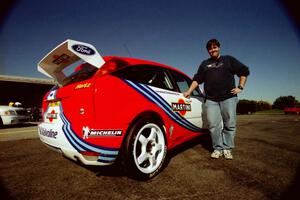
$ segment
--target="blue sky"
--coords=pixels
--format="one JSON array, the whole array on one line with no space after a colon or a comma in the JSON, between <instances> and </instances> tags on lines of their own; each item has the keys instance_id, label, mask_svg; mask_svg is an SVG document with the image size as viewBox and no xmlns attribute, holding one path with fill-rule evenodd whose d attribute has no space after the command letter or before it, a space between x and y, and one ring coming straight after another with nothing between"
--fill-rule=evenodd
<instances>
[{"instance_id":1,"label":"blue sky","mask_svg":"<svg viewBox=\"0 0 300 200\"><path fill-rule=\"evenodd\" d=\"M201 61L209 57L204 46L208 39L217 38L221 43L221 54L226 55L232 55L250 68L250 75L245 89L239 99L264 100L272 103L279 96L294 95L300 102L300 34L278 0L220 0L216 1L202 0L87 0L46 0L42 1L28 0L19 0L6 17L4 23L0 29L0 75L8 75L47 78L36 70L36 65L49 51L68 38L93 44L102 55L129 56L125 46L127 47L133 57L154 61L169 65L179 69L192 77L196 71Z\"/></svg>"}]
</instances>

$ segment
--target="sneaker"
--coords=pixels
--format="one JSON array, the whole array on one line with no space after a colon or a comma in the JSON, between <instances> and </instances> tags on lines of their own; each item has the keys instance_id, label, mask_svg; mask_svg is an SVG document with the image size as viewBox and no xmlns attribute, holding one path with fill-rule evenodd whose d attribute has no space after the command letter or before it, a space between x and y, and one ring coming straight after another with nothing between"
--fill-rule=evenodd
<instances>
[{"instance_id":1,"label":"sneaker","mask_svg":"<svg viewBox=\"0 0 300 200\"><path fill-rule=\"evenodd\" d=\"M223 155L222 151L218 150L214 150L212 154L211 153L211 158L217 159L221 156Z\"/></svg>"},{"instance_id":2,"label":"sneaker","mask_svg":"<svg viewBox=\"0 0 300 200\"><path fill-rule=\"evenodd\" d=\"M229 160L233 159L233 157L231 151L232 150L223 150L223 152L225 159L231 159Z\"/></svg>"}]
</instances>

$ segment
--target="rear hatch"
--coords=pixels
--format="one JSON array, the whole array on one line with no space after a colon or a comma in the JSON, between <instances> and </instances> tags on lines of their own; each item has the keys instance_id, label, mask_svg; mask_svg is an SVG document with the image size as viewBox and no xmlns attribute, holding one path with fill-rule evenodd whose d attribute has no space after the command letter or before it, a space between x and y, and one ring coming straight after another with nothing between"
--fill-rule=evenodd
<instances>
[{"instance_id":1,"label":"rear hatch","mask_svg":"<svg viewBox=\"0 0 300 200\"><path fill-rule=\"evenodd\" d=\"M73 40L68 39L56 47L41 60L38 65L38 71L55 80L58 84L47 93L43 101L43 121L48 124L60 124L58 123L68 124L70 119L76 126L77 131L81 132L82 127L87 122L91 122L94 120L89 118L93 116L88 114L93 112L93 89L94 80L93 76L97 70L105 64L104 60L93 45ZM72 68L74 63L80 60L85 62L76 67L70 75L67 75L67 68Z\"/></svg>"},{"instance_id":2,"label":"rear hatch","mask_svg":"<svg viewBox=\"0 0 300 200\"><path fill-rule=\"evenodd\" d=\"M60 84L63 84L64 79L67 77L63 70L67 67L76 62L80 60L80 59L94 67L99 68L105 63L104 59L102 57L98 52L94 46L90 44L77 41L68 39L59 45L55 48L42 59L38 64L38 71L55 80Z\"/></svg>"}]
</instances>

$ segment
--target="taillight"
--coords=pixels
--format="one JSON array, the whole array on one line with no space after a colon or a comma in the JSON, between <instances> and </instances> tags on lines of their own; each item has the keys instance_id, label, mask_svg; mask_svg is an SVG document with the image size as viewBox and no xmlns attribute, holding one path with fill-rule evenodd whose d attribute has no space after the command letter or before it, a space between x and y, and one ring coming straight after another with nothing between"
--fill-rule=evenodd
<instances>
[{"instance_id":1,"label":"taillight","mask_svg":"<svg viewBox=\"0 0 300 200\"><path fill-rule=\"evenodd\" d=\"M100 156L100 153L96 152L84 151L79 152L83 155L88 156Z\"/></svg>"}]
</instances>

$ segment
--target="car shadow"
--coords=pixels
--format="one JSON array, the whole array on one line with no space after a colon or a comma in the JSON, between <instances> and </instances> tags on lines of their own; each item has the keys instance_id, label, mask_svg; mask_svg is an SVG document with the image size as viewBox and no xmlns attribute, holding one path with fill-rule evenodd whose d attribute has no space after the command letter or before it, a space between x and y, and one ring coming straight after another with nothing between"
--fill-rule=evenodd
<instances>
[{"instance_id":1,"label":"car shadow","mask_svg":"<svg viewBox=\"0 0 300 200\"><path fill-rule=\"evenodd\" d=\"M188 141L184 143L177 146L171 150L169 151L169 155L167 155L171 158L174 157L179 154L191 148L192 148L197 145L201 145L202 147L208 151L212 151L212 145L211 138L208 132L207 133L196 137L191 140Z\"/></svg>"},{"instance_id":2,"label":"car shadow","mask_svg":"<svg viewBox=\"0 0 300 200\"><path fill-rule=\"evenodd\" d=\"M197 145L200 145L209 152L211 152L212 151L211 138L208 132L204 134L203 134L192 139L182 144L181 144L170 150L168 152L164 165L162 166L162 170L164 170L168 165L172 159L173 158L187 150L192 148ZM73 161L74 162L78 164L84 168L96 174L96 176L120 177L124 176L133 177L121 164L119 159L117 159L117 160L114 164L106 166L91 166L85 165L79 162Z\"/></svg>"}]
</instances>

